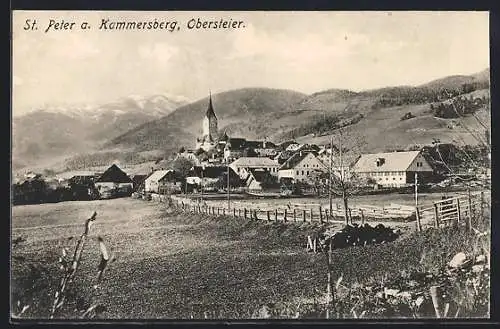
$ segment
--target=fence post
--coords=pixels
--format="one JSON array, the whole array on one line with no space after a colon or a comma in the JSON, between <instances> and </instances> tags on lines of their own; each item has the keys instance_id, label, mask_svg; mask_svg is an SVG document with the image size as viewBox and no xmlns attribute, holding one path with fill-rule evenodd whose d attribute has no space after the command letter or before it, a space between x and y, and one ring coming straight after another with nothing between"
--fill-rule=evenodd
<instances>
[{"instance_id":1,"label":"fence post","mask_svg":"<svg viewBox=\"0 0 500 329\"><path fill-rule=\"evenodd\" d=\"M270 221L270 213L268 209L266 212L267 216L267 220Z\"/></svg>"},{"instance_id":2,"label":"fence post","mask_svg":"<svg viewBox=\"0 0 500 329\"><path fill-rule=\"evenodd\" d=\"M353 223L351 209L350 207L348 210L349 218L350 221L352 225Z\"/></svg>"},{"instance_id":3,"label":"fence post","mask_svg":"<svg viewBox=\"0 0 500 329\"><path fill-rule=\"evenodd\" d=\"M460 201L458 197L456 198L457 206L457 222L456 220L457 225L460 225L461 218L461 214Z\"/></svg>"},{"instance_id":4,"label":"fence post","mask_svg":"<svg viewBox=\"0 0 500 329\"><path fill-rule=\"evenodd\" d=\"M437 203L434 203L434 211L435 227L438 228L439 226L439 220L438 211L438 207Z\"/></svg>"},{"instance_id":5,"label":"fence post","mask_svg":"<svg viewBox=\"0 0 500 329\"><path fill-rule=\"evenodd\" d=\"M485 200L484 195L484 191L481 191L480 198L480 218L481 222L484 222L484 206Z\"/></svg>"},{"instance_id":6,"label":"fence post","mask_svg":"<svg viewBox=\"0 0 500 329\"><path fill-rule=\"evenodd\" d=\"M284 211L284 222L287 222L287 208L285 208Z\"/></svg>"},{"instance_id":7,"label":"fence post","mask_svg":"<svg viewBox=\"0 0 500 329\"><path fill-rule=\"evenodd\" d=\"M306 211L307 210L303 209L303 222L306 222Z\"/></svg>"},{"instance_id":8,"label":"fence post","mask_svg":"<svg viewBox=\"0 0 500 329\"><path fill-rule=\"evenodd\" d=\"M294 207L293 212L293 220L295 223L296 219L296 210Z\"/></svg>"},{"instance_id":9,"label":"fence post","mask_svg":"<svg viewBox=\"0 0 500 329\"><path fill-rule=\"evenodd\" d=\"M472 218L473 214L472 207L472 200L470 188L468 188L468 198L469 216L468 229L470 230L472 226Z\"/></svg>"},{"instance_id":10,"label":"fence post","mask_svg":"<svg viewBox=\"0 0 500 329\"><path fill-rule=\"evenodd\" d=\"M361 219L361 223L363 226L365 222L364 213L363 209L358 210L360 211Z\"/></svg>"},{"instance_id":11,"label":"fence post","mask_svg":"<svg viewBox=\"0 0 500 329\"><path fill-rule=\"evenodd\" d=\"M418 232L421 232L422 230L421 224L420 215L418 207L415 207L416 221L416 223L417 227L416 227Z\"/></svg>"},{"instance_id":12,"label":"fence post","mask_svg":"<svg viewBox=\"0 0 500 329\"><path fill-rule=\"evenodd\" d=\"M222 215L225 216L225 208L222 209L223 213Z\"/></svg>"},{"instance_id":13,"label":"fence post","mask_svg":"<svg viewBox=\"0 0 500 329\"><path fill-rule=\"evenodd\" d=\"M221 214L220 213L220 209L221 208L217 207L217 215Z\"/></svg>"},{"instance_id":14,"label":"fence post","mask_svg":"<svg viewBox=\"0 0 500 329\"><path fill-rule=\"evenodd\" d=\"M236 217L236 210L237 209L233 208L233 217Z\"/></svg>"},{"instance_id":15,"label":"fence post","mask_svg":"<svg viewBox=\"0 0 500 329\"><path fill-rule=\"evenodd\" d=\"M238 209L238 217L241 218L241 209L242 208Z\"/></svg>"},{"instance_id":16,"label":"fence post","mask_svg":"<svg viewBox=\"0 0 500 329\"><path fill-rule=\"evenodd\" d=\"M323 214L321 206L319 206L320 221L322 224L323 222Z\"/></svg>"},{"instance_id":17,"label":"fence post","mask_svg":"<svg viewBox=\"0 0 500 329\"><path fill-rule=\"evenodd\" d=\"M248 209L244 208L244 219L247 219L247 210Z\"/></svg>"},{"instance_id":18,"label":"fence post","mask_svg":"<svg viewBox=\"0 0 500 329\"><path fill-rule=\"evenodd\" d=\"M257 216L257 210L254 210L254 218L256 221L259 220Z\"/></svg>"},{"instance_id":19,"label":"fence post","mask_svg":"<svg viewBox=\"0 0 500 329\"><path fill-rule=\"evenodd\" d=\"M279 220L278 219L278 211L279 210L275 209L275 221Z\"/></svg>"},{"instance_id":20,"label":"fence post","mask_svg":"<svg viewBox=\"0 0 500 329\"><path fill-rule=\"evenodd\" d=\"M310 213L311 223L313 220L313 211L314 210L310 209Z\"/></svg>"}]
</instances>

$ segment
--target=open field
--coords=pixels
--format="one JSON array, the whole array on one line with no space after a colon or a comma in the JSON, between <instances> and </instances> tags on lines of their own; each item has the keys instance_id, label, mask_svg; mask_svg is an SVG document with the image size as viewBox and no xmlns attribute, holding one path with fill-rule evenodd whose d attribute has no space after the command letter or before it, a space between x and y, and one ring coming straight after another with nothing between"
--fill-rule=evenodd
<instances>
[{"instance_id":1,"label":"open field","mask_svg":"<svg viewBox=\"0 0 500 329\"><path fill-rule=\"evenodd\" d=\"M300 208L318 207L320 205L325 209L329 206L329 202L328 198L300 197L295 198L279 198L275 199L253 198L233 200L231 203L236 207L262 207L262 209L285 207L289 206ZM414 206L415 200L413 194L405 194L394 193L390 194L368 195L354 196L349 199L349 207L354 208L358 205L389 206L392 204ZM431 203L440 199L445 194L441 193L426 193L424 194L419 194L419 203ZM215 206L216 205L223 206L227 205L227 200L208 200L207 204ZM342 199L338 197L333 197L333 207L342 206Z\"/></svg>"},{"instance_id":2,"label":"open field","mask_svg":"<svg viewBox=\"0 0 500 329\"><path fill-rule=\"evenodd\" d=\"M198 215L178 213L166 208L165 204L126 198L121 199L22 206L13 206L12 229L12 241L20 237L26 240L12 247L12 304L20 300L31 305L23 316L30 318L45 318L49 315L50 302L60 277L57 261L63 247L75 248L76 240L83 228L83 222L93 211L97 211L97 220L92 229L75 284L82 301L68 305L61 316L72 319L76 313L71 309L93 298L91 292L99 261L96 235L102 236L116 257L116 261L110 264L101 287L97 291L98 301L107 307L102 318L138 319L144 318L203 318L205 312L209 312L209 317L238 318L252 318L261 305L273 303L305 301L320 296L327 284L324 255L307 253L305 248L306 236L317 229L319 224L304 223L288 224L273 222L258 222L218 217L202 218ZM436 243L430 244L426 236L416 237L408 233L393 243L335 250L333 256L334 278L343 274L345 284L365 281L386 275L389 268L395 271L419 267L423 252L431 246L436 249ZM461 246L447 246L433 262L444 262Z\"/></svg>"}]
</instances>

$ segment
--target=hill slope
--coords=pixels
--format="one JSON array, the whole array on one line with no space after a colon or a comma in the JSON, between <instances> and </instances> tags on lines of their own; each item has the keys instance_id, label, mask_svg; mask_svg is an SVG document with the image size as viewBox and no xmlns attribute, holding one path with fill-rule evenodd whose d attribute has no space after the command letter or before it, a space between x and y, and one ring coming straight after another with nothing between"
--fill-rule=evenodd
<instances>
[{"instance_id":1,"label":"hill slope","mask_svg":"<svg viewBox=\"0 0 500 329\"><path fill-rule=\"evenodd\" d=\"M230 136L252 139L266 139L277 142L293 139L325 145L338 127L344 127L347 132L363 141L363 150L369 152L403 148L417 144L430 144L435 138L445 142L476 144L475 140L462 124L483 134L484 129L472 115L464 119L443 119L434 117L431 106L451 97L460 97L489 99L489 69L473 75L445 77L419 86L396 86L358 92L339 89L331 89L308 95L293 91L264 88L246 88L223 92L212 96L215 111L221 132L226 130ZM65 162L66 169L80 169L92 166L105 166L117 161L135 164L155 160L176 152L180 147L193 148L197 137L201 135L201 123L208 104L208 97L195 102L181 106L161 117L133 119L135 126L128 130L125 123L117 128L111 125L101 131L103 135L97 134L96 140L103 140L109 136L96 153L82 145L86 152ZM488 128L491 124L489 104L485 104L474 113ZM63 146L76 150L81 140L76 140ZM409 112L414 116L406 121L401 118ZM75 126L69 118L68 126ZM113 122L111 118L102 122Z\"/></svg>"},{"instance_id":2,"label":"hill slope","mask_svg":"<svg viewBox=\"0 0 500 329\"><path fill-rule=\"evenodd\" d=\"M306 95L291 91L260 88L239 89L218 94L213 96L214 107L219 123L220 130L226 130L231 137L267 138L275 142L280 142L288 139L297 138L303 141L326 143L330 134L339 126L346 126L356 135L362 136L366 141L365 149L376 150L419 144L431 143L434 138L440 138L444 141L464 140L468 143L475 143L467 131L457 126L457 120L435 118L430 108L430 104L457 95L489 98L489 69L470 76L452 76L436 80L420 86L397 86L359 92L339 89L333 89ZM201 122L209 100L205 98L194 103L181 107L164 118L136 128L110 141L106 147L132 148L137 151L152 150L160 148L166 152L175 151L181 146L193 147L197 136L201 134ZM483 108L476 113L484 118L485 124L489 125L489 109ZM410 111L416 118L401 121L402 116ZM476 120L465 119L470 125Z\"/></svg>"},{"instance_id":3,"label":"hill slope","mask_svg":"<svg viewBox=\"0 0 500 329\"><path fill-rule=\"evenodd\" d=\"M292 91L263 88L246 88L220 93L212 96L213 103L218 120L220 130L226 130L230 136L244 136L248 138L263 137L262 133L267 133L265 118L274 115L285 114L293 111L293 106L305 98L305 94ZM106 146L107 147L141 150L152 150L160 148L166 151L176 151L181 145L189 148L194 147L196 137L201 134L201 121L205 114L208 104L208 97L193 103L183 106L160 120L149 122L111 140Z\"/></svg>"},{"instance_id":4,"label":"hill slope","mask_svg":"<svg viewBox=\"0 0 500 329\"><path fill-rule=\"evenodd\" d=\"M27 114L13 118L13 167L18 168L28 165L38 164L42 162L49 161L54 157L92 151L98 149L101 143L128 131L139 125L169 114L179 106L185 104L186 101L161 95L155 95L148 97L140 97L134 96L123 98L113 102L93 107L83 107L43 108Z\"/></svg>"}]
</instances>

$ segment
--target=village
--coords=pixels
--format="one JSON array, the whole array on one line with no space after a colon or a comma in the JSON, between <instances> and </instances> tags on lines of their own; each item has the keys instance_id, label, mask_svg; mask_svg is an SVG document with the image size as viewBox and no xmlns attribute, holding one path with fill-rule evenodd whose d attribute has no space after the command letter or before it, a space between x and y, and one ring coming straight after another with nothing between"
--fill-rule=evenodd
<instances>
[{"instance_id":1,"label":"village","mask_svg":"<svg viewBox=\"0 0 500 329\"><path fill-rule=\"evenodd\" d=\"M490 15L487 11L409 12L235 11L231 12L149 11L21 11L12 16L11 200L10 225L10 321L17 324L56 320L85 321L217 321L222 324L259 319L363 320L486 319L491 318L491 227L492 223L491 162L491 124ZM69 33L82 25L93 25L82 33Z\"/></svg>"},{"instance_id":2,"label":"village","mask_svg":"<svg viewBox=\"0 0 500 329\"><path fill-rule=\"evenodd\" d=\"M18 179L14 189L14 203L51 202L69 200L89 200L131 196L150 199L156 195L187 194L201 202L205 198L232 198L253 197L282 198L302 196L317 197L326 195L333 185L343 185L347 182L356 186L357 193L364 194L370 193L413 192L416 179L421 189L444 187L452 183L448 172L433 159L428 147L406 151L353 154L344 149L333 140L328 145L300 144L294 141L289 141L278 144L265 140L249 140L239 137L231 137L219 130L217 117L211 95L205 115L201 124L203 133L196 141L196 147L192 149L181 148L171 162L161 161L154 167L137 172L128 173L120 168L118 164L113 164L102 173L82 172L68 177L63 175L47 178L35 173L26 173L22 179ZM489 179L492 171L485 167L478 177L477 170L472 174L465 172L461 177L476 178L479 183Z\"/></svg>"}]
</instances>

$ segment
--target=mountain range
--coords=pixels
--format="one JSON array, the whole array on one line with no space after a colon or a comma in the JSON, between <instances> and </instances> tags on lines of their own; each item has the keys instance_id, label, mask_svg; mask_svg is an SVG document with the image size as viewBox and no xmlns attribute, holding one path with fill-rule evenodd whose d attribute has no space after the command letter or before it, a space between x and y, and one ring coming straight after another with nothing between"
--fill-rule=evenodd
<instances>
[{"instance_id":1,"label":"mountain range","mask_svg":"<svg viewBox=\"0 0 500 329\"><path fill-rule=\"evenodd\" d=\"M326 144L339 127L363 140L364 151L378 151L408 147L417 144L430 144L435 138L445 142L472 144L476 142L464 128L464 124L470 129L480 130L491 125L489 106L481 106L474 115L461 120L438 118L434 114L430 106L446 99L463 97L489 99L489 68L474 75L459 75L446 77L418 86L396 86L357 92L340 89L320 91L309 95L291 90L263 88L247 88L232 90L212 95L213 104L219 123L219 129L227 132L229 136L253 139L265 139L276 142L294 139L303 142ZM201 122L208 104L208 97L192 102L162 95L146 97L133 96L89 109L74 108L63 110L42 109L13 119L13 168L29 167L58 159L64 169L80 169L96 166L105 166L111 162L138 163L157 160L175 152L181 147L193 148L197 137L201 134ZM402 119L408 113L412 113L407 121Z\"/></svg>"}]
</instances>

